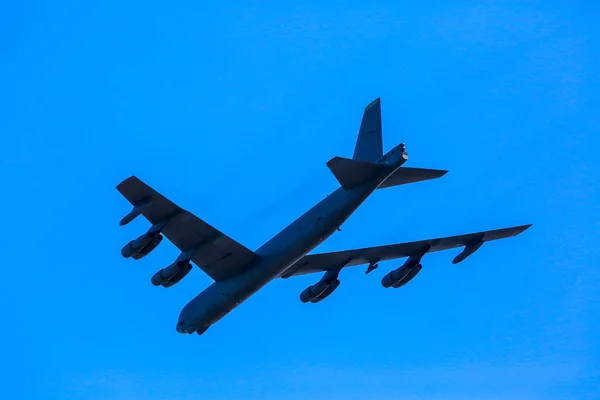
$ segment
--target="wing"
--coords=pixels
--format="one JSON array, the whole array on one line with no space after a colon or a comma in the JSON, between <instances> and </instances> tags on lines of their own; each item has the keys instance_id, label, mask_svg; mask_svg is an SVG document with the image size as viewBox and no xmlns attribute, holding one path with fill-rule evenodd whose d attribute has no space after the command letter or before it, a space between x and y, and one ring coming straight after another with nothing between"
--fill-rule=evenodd
<instances>
[{"instance_id":1,"label":"wing","mask_svg":"<svg viewBox=\"0 0 600 400\"><path fill-rule=\"evenodd\" d=\"M142 215L153 225L169 219L161 231L181 252L190 251L196 249L191 260L213 279L217 281L226 279L241 272L257 257L255 253L224 234L188 211L178 206L133 175L117 185L117 189L133 206L149 200L148 206L143 208Z\"/></svg>"},{"instance_id":2,"label":"wing","mask_svg":"<svg viewBox=\"0 0 600 400\"><path fill-rule=\"evenodd\" d=\"M388 260L422 254L423 251L432 252L456 248L469 245L475 242L485 242L515 236L530 227L532 225L525 225L501 229L441 238L381 246L319 254L307 255L300 260L289 270L282 275L283 278L331 270L344 266L352 266Z\"/></svg>"}]
</instances>

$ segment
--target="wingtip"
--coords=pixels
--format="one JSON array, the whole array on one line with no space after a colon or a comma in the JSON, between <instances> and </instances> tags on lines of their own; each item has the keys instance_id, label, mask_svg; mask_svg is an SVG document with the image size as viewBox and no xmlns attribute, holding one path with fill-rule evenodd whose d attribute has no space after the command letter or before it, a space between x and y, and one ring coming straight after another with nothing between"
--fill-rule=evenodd
<instances>
[{"instance_id":1,"label":"wingtip","mask_svg":"<svg viewBox=\"0 0 600 400\"><path fill-rule=\"evenodd\" d=\"M134 175L132 175L127 178L123 180L118 184L116 185L116 189L118 190L124 185L128 182L132 180L137 180L138 178Z\"/></svg>"},{"instance_id":2,"label":"wingtip","mask_svg":"<svg viewBox=\"0 0 600 400\"><path fill-rule=\"evenodd\" d=\"M380 97L377 98L371 102L365 107L365 111L379 104L380 104Z\"/></svg>"},{"instance_id":3,"label":"wingtip","mask_svg":"<svg viewBox=\"0 0 600 400\"><path fill-rule=\"evenodd\" d=\"M530 228L534 224L526 224L516 227L517 231L518 230L517 234L519 234Z\"/></svg>"}]
</instances>

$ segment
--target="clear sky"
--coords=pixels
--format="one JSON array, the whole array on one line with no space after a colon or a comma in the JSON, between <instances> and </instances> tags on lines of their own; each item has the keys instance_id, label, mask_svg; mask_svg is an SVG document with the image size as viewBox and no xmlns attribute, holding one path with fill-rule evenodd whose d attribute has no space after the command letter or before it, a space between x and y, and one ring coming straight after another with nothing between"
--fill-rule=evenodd
<instances>
[{"instance_id":1,"label":"clear sky","mask_svg":"<svg viewBox=\"0 0 600 400\"><path fill-rule=\"evenodd\" d=\"M0 9L0 159L3 271L0 379L6 399L473 399L598 399L600 395L599 137L600 45L598 4L590 1L525 1L379 2L348 1L262 2L35 1L5 2ZM167 240L149 257L138 262L121 258L120 247L149 228L143 219L121 228L117 222L130 208L114 186L134 173L158 190L253 250L338 186L325 164L332 156L351 156L364 105L381 96L385 151L404 140L411 156L407 166L449 169L450 173L438 180L389 189L374 194L318 252L423 239L529 223L535 225L519 237L491 243L457 267L450 263L457 250L427 255L421 275L401 290L383 290L379 279L403 261L387 262L367 277L362 266L343 271L339 289L320 305L302 304L297 295L320 276L274 281L200 337L179 335L174 329L181 307L212 281L198 269L170 290L150 285L151 274L172 262L179 253Z\"/></svg>"}]
</instances>

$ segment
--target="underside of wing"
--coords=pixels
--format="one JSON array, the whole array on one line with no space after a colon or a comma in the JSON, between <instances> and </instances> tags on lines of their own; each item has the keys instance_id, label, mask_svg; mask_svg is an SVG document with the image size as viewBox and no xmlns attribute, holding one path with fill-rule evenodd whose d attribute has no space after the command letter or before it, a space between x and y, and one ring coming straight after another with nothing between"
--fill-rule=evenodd
<instances>
[{"instance_id":1,"label":"underside of wing","mask_svg":"<svg viewBox=\"0 0 600 400\"><path fill-rule=\"evenodd\" d=\"M344 267L366 264L372 264L382 261L406 257L420 257L426 253L464 247L464 251L454 259L454 263L460 262L479 248L485 242L514 236L519 234L532 225L523 225L514 227L434 239L350 250L326 253L307 255L281 276L284 278L313 273L338 270Z\"/></svg>"},{"instance_id":2,"label":"underside of wing","mask_svg":"<svg viewBox=\"0 0 600 400\"><path fill-rule=\"evenodd\" d=\"M120 183L116 188L134 207L131 213L124 217L120 224L125 225L138 215L143 215L152 225L148 233L161 233L168 239L183 253L187 253L187 258L197 265L212 278L217 281L227 279L241 272L257 257L255 253L218 230L188 211L178 206L134 176L132 176Z\"/></svg>"}]
</instances>

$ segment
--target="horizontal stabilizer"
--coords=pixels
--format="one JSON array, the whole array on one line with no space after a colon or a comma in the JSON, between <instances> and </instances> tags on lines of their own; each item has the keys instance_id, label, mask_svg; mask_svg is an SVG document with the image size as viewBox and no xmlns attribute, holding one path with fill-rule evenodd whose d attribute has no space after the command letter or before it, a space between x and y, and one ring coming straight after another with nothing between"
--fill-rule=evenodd
<instances>
[{"instance_id":1,"label":"horizontal stabilizer","mask_svg":"<svg viewBox=\"0 0 600 400\"><path fill-rule=\"evenodd\" d=\"M448 171L444 170L403 167L398 169L379 186L379 189L428 180L435 179L445 175Z\"/></svg>"},{"instance_id":2,"label":"horizontal stabilizer","mask_svg":"<svg viewBox=\"0 0 600 400\"><path fill-rule=\"evenodd\" d=\"M342 187L346 190L350 190L362 184L377 172L388 167L387 166L364 161L351 159L340 157L333 157L327 164L327 165Z\"/></svg>"}]
</instances>

